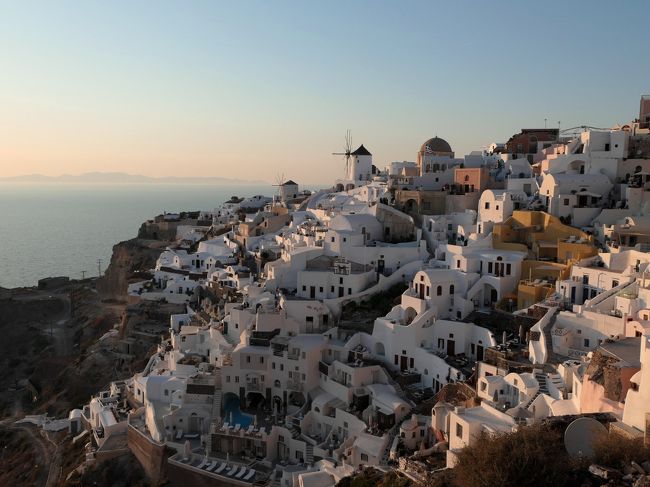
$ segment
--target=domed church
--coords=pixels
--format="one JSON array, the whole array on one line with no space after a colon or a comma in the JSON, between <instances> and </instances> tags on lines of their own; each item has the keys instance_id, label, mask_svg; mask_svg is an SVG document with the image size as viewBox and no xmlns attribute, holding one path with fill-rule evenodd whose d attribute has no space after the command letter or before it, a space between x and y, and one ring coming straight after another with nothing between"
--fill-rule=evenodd
<instances>
[{"instance_id":1,"label":"domed church","mask_svg":"<svg viewBox=\"0 0 650 487\"><path fill-rule=\"evenodd\" d=\"M449 165L454 164L449 160L454 158L455 155L449 143L445 140L436 136L425 141L418 152L417 161L420 175L431 172L437 172L442 170L446 170Z\"/></svg>"}]
</instances>

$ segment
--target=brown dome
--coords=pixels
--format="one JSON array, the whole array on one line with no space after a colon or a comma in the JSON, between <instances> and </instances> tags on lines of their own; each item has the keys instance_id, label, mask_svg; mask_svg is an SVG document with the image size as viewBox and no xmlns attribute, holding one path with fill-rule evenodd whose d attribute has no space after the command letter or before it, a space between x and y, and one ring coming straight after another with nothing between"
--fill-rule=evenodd
<instances>
[{"instance_id":1,"label":"brown dome","mask_svg":"<svg viewBox=\"0 0 650 487\"><path fill-rule=\"evenodd\" d=\"M428 153L451 153L453 152L448 142L443 139L438 137L435 137L428 140L421 146L420 151L425 154Z\"/></svg>"}]
</instances>

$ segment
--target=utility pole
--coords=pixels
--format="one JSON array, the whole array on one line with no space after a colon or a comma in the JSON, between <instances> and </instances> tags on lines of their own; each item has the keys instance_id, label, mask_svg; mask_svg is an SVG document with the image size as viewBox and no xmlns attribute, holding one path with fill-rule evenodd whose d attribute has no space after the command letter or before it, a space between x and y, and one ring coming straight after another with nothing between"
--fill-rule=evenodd
<instances>
[{"instance_id":1,"label":"utility pole","mask_svg":"<svg viewBox=\"0 0 650 487\"><path fill-rule=\"evenodd\" d=\"M85 280L85 275L87 271L83 270L81 271L82 279L83 280Z\"/></svg>"},{"instance_id":2,"label":"utility pole","mask_svg":"<svg viewBox=\"0 0 650 487\"><path fill-rule=\"evenodd\" d=\"M97 260L98 268L98 277L101 277L101 264L102 260L100 259Z\"/></svg>"},{"instance_id":3,"label":"utility pole","mask_svg":"<svg viewBox=\"0 0 650 487\"><path fill-rule=\"evenodd\" d=\"M544 126L546 130L547 127L547 118L544 118L545 125Z\"/></svg>"}]
</instances>

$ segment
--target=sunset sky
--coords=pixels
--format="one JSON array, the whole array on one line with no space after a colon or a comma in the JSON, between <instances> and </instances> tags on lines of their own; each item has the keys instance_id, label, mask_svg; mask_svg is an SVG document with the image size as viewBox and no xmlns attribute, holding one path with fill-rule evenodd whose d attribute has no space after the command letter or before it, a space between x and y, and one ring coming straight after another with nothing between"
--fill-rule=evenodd
<instances>
[{"instance_id":1,"label":"sunset sky","mask_svg":"<svg viewBox=\"0 0 650 487\"><path fill-rule=\"evenodd\" d=\"M278 172L301 183L330 182L343 173L344 161L329 154L342 148L345 130L351 128L354 144L365 143L380 168L393 160L413 160L421 142L437 134L450 142L458 157L495 141L503 141L523 127L556 126L559 119L563 128L585 124L604 127L636 117L640 95L650 93L650 66L647 31L650 1L615 2L585 1L531 3L518 1L291 2L285 1L61 1L20 1L0 1L0 176L117 171L154 176L213 176L273 180Z\"/></svg>"}]
</instances>

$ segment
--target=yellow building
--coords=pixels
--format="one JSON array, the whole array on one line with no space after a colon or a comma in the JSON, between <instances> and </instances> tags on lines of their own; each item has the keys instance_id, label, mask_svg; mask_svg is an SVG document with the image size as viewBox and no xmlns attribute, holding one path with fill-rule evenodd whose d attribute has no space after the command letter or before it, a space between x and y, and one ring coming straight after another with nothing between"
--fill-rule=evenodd
<instances>
[{"instance_id":1,"label":"yellow building","mask_svg":"<svg viewBox=\"0 0 650 487\"><path fill-rule=\"evenodd\" d=\"M569 275L571 266L575 262L597 254L597 248L593 245L591 236L580 230L560 222L558 218L541 211L514 211L512 216L503 223L495 223L493 231L493 244L494 248L527 252L529 257L522 263L522 280L518 287L518 305L520 309L543 299L554 290L554 282L558 279L564 279Z\"/></svg>"}]
</instances>

